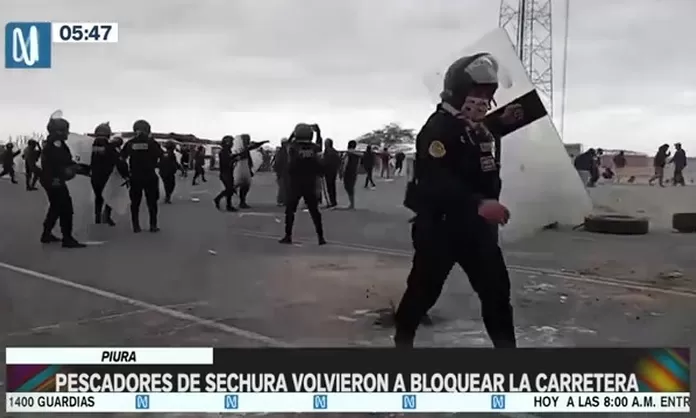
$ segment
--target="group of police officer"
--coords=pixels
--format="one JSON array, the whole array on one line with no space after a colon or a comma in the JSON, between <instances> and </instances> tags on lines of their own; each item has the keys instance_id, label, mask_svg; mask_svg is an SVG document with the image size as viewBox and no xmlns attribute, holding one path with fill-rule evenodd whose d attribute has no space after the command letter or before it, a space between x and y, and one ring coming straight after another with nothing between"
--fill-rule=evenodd
<instances>
[{"instance_id":1,"label":"group of police officer","mask_svg":"<svg viewBox=\"0 0 696 418\"><path fill-rule=\"evenodd\" d=\"M498 64L490 54L478 54L461 58L452 64L445 75L442 100L417 136L413 175L408 184L404 204L416 214L412 221L412 238L415 251L406 290L397 309L395 342L398 347L412 347L419 324L438 299L446 279L455 262L463 268L480 299L483 321L494 346L499 348L516 347L508 271L498 241L497 227L510 221L510 212L499 200L501 188L498 126L520 117L520 108L510 107L496 120L487 119L498 84ZM138 120L134 126L135 138L124 145L109 139L111 132L103 126L97 130L92 167L86 168L75 164L65 143L69 130L68 121L54 118L48 125L49 138L41 157L42 165L40 180L50 202L41 242L59 241L51 232L56 222L60 220L63 247L73 248L83 246L72 237L72 205L66 182L77 174L91 174L96 199L95 216L97 221L113 224L108 207L103 213L101 196L107 176L116 166L130 187L132 225L134 232L140 232L139 207L144 192L150 216L150 231L158 232L157 205L159 190L156 168L163 157L161 147L151 137L149 123ZM299 200L304 199L313 220L320 245L326 244L316 190L317 179L321 174L321 139L316 144L312 141L317 125L298 124L287 147L289 184L285 210L285 235L279 242L292 243L293 224ZM225 197L227 210L234 210L231 201L234 188L231 166L242 154L232 154L232 137L225 136L220 157L220 177L225 188L215 199L216 206ZM172 148L168 147L169 168L175 172L177 167ZM174 186L166 177L167 201Z\"/></svg>"}]
</instances>

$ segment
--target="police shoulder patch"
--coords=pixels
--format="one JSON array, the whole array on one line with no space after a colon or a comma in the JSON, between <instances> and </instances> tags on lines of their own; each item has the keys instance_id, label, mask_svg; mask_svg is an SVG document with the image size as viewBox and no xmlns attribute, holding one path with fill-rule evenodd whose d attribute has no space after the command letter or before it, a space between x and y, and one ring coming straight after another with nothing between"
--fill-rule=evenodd
<instances>
[{"instance_id":1,"label":"police shoulder patch","mask_svg":"<svg viewBox=\"0 0 696 418\"><path fill-rule=\"evenodd\" d=\"M428 152L432 157L437 158L441 158L445 156L446 152L445 146L444 145L441 141L435 140L430 143L428 150Z\"/></svg>"}]
</instances>

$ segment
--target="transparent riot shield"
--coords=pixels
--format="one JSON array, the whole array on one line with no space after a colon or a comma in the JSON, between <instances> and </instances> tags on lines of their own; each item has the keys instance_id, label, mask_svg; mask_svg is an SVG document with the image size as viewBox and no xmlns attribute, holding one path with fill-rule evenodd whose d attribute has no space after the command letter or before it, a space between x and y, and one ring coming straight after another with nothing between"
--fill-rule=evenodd
<instances>
[{"instance_id":1,"label":"transparent riot shield","mask_svg":"<svg viewBox=\"0 0 696 418\"><path fill-rule=\"evenodd\" d=\"M503 188L500 201L511 210L511 222L500 230L502 242L511 242L530 236L549 224L580 225L592 209L592 202L566 151L561 139L550 117L544 116L504 136L501 140L501 167ZM497 29L463 50L445 59L436 70L427 75L424 80L433 101L439 102L444 72L452 62L463 56L479 53L489 53L499 65L499 76L500 86L495 95L495 105L501 107L535 90L505 30Z\"/></svg>"}]
</instances>

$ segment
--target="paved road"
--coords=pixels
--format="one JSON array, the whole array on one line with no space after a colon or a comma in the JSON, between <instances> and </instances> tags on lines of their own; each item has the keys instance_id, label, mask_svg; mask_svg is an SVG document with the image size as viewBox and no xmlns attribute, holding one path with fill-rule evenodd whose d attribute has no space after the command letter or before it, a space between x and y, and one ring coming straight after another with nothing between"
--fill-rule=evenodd
<instances>
[{"instance_id":1,"label":"paved road","mask_svg":"<svg viewBox=\"0 0 696 418\"><path fill-rule=\"evenodd\" d=\"M194 189L183 183L173 206L162 206L160 234L130 234L126 220L120 219L117 228L91 227L79 238L105 242L77 252L43 246L37 243L45 203L42 192L29 193L0 180L2 231L0 235L0 339L4 345L265 346L389 346L390 329L373 325L380 311L399 301L409 266L407 214L391 199L400 195L399 187L379 181L377 191L361 192L358 211L324 211L331 246L317 247L308 215L301 214L296 229L300 244L284 247L275 242L282 230L280 210L273 204L272 178L260 175L249 199L254 208L238 215L214 211L210 198L219 189L215 180ZM550 250L534 246L531 255L513 247L511 263L518 265L512 273L518 332L522 346L635 346L694 345L696 338L696 293L689 293L687 287L633 278L631 283L599 277L587 277L560 271L537 254L563 254L559 239ZM489 346L479 318L478 303L461 271L454 271L440 302L433 311L434 325L420 332L418 344L435 346ZM518 264L536 259L532 270ZM190 200L194 194L201 202Z\"/></svg>"}]
</instances>

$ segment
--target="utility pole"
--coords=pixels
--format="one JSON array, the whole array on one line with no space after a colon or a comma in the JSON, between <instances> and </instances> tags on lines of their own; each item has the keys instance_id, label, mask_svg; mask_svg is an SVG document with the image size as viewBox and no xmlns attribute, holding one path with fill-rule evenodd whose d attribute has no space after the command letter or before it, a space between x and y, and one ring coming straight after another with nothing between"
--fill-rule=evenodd
<instances>
[{"instance_id":1,"label":"utility pole","mask_svg":"<svg viewBox=\"0 0 696 418\"><path fill-rule=\"evenodd\" d=\"M499 19L499 27L505 29L516 48L518 55L526 70L533 84L539 92L548 113L553 117L554 109L553 59L552 36L552 0L501 0Z\"/></svg>"}]
</instances>

